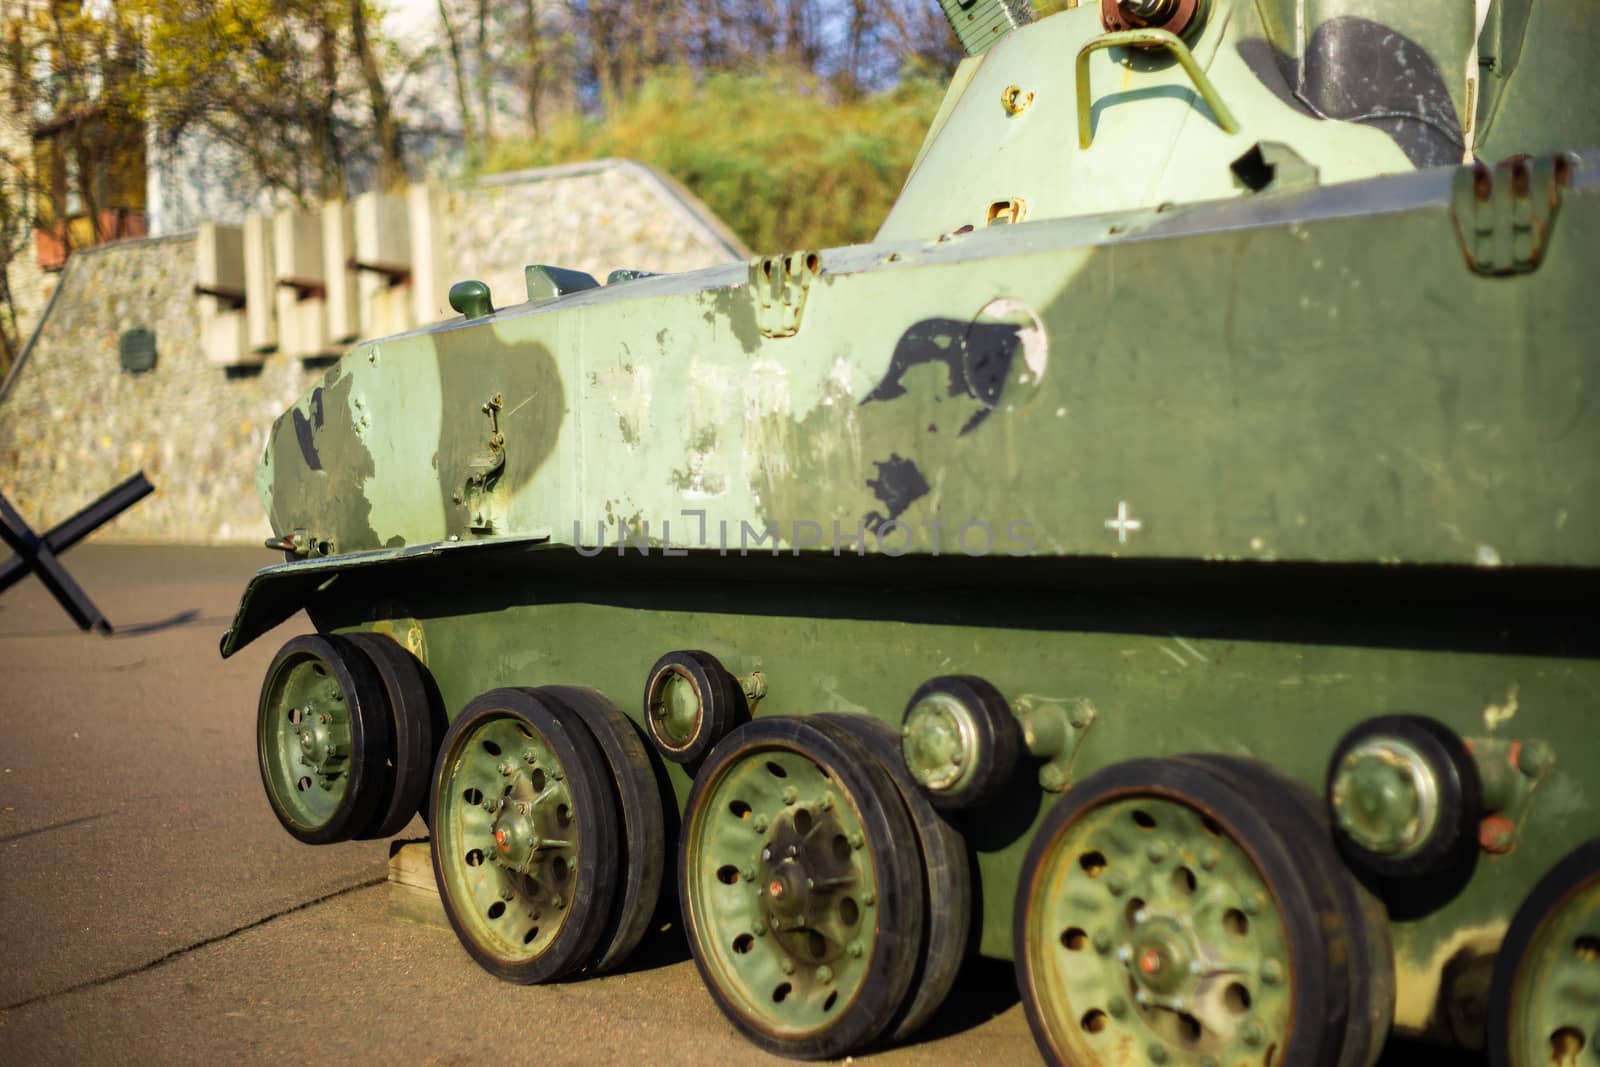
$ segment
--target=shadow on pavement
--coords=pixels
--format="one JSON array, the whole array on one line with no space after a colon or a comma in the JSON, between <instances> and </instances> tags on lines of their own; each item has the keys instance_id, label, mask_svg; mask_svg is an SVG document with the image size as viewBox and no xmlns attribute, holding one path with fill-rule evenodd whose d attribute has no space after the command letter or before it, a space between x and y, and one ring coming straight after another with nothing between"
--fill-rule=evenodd
<instances>
[{"instance_id":1,"label":"shadow on pavement","mask_svg":"<svg viewBox=\"0 0 1600 1067\"><path fill-rule=\"evenodd\" d=\"M117 626L111 637L126 637L150 633L185 625L200 619L200 612L194 608L176 614L166 619L145 623Z\"/></svg>"}]
</instances>

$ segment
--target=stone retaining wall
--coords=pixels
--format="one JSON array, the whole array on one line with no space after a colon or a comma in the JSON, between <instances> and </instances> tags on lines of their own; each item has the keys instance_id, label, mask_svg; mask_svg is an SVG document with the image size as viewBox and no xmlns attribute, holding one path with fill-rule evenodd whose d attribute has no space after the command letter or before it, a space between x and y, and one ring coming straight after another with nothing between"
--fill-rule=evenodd
<instances>
[{"instance_id":1,"label":"stone retaining wall","mask_svg":"<svg viewBox=\"0 0 1600 1067\"><path fill-rule=\"evenodd\" d=\"M99 533L104 540L192 543L258 542L271 534L254 493L254 474L271 422L323 372L281 355L268 356L258 372L243 376L211 364L200 346L194 294L195 239L182 235L101 247L73 255L25 353L0 389L0 490L41 533L134 472L143 469L158 490ZM683 272L748 255L733 235L688 193L655 172L632 161L606 161L511 174L446 188L444 238L450 277L487 280L499 307L523 300L522 267L532 262L586 270L602 279L616 267ZM118 338L136 327L156 334L157 363L149 373L129 374L120 366Z\"/></svg>"}]
</instances>

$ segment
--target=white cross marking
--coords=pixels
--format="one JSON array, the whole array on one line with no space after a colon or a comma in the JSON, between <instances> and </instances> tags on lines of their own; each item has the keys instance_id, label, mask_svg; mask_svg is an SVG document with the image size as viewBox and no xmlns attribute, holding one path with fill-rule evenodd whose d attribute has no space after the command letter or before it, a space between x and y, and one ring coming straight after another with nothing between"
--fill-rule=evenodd
<instances>
[{"instance_id":1,"label":"white cross marking","mask_svg":"<svg viewBox=\"0 0 1600 1067\"><path fill-rule=\"evenodd\" d=\"M1117 531L1119 543L1126 544L1128 532L1135 532L1141 529L1142 521L1128 517L1128 504L1124 501L1119 501L1118 510L1115 518L1105 520L1105 527Z\"/></svg>"}]
</instances>

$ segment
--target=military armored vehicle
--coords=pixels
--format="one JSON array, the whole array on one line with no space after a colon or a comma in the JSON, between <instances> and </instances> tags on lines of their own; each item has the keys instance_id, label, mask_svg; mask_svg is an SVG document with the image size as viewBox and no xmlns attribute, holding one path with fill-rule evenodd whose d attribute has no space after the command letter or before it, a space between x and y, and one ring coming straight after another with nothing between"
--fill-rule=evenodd
<instances>
[{"instance_id":1,"label":"military armored vehicle","mask_svg":"<svg viewBox=\"0 0 1600 1067\"><path fill-rule=\"evenodd\" d=\"M969 954L1010 960L1042 1056L1066 1064L1365 1065L1397 1034L1486 1051L1493 1064L1600 1063L1600 648L1595 619L1600 553L1600 20L1579 0L1378 3L1373 0L1100 0L1039 17L1015 0L943 0L967 51L898 200L870 246L776 254L684 275L527 268L527 300L507 307L473 281L451 291L459 319L355 347L273 426L258 482L283 561L251 580L221 651L230 654L303 607L317 631L288 642L267 672L257 717L267 799L289 832L312 844L392 833L422 808L443 903L467 953L499 977L526 983L607 970L625 959L658 909L676 910L711 998L755 1044L797 1058L829 1057L907 1038L934 1016Z\"/></svg>"}]
</instances>

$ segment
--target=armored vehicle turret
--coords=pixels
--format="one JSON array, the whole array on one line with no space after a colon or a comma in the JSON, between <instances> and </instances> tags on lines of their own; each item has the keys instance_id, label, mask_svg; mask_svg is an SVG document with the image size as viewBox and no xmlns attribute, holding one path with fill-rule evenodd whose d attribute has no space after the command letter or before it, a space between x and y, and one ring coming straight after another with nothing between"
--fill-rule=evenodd
<instances>
[{"instance_id":1,"label":"armored vehicle turret","mask_svg":"<svg viewBox=\"0 0 1600 1067\"><path fill-rule=\"evenodd\" d=\"M1494 1064L1580 1063L1600 1045L1600 633L1600 300L1600 21L1578 0L1381 4L1365 0L1099 0L1039 18L1017 0L943 0L967 51L897 202L871 245L780 253L683 275L528 268L525 302L462 282L448 323L356 346L272 427L258 482L283 561L252 579L221 649L226 656L304 607L318 632L291 640L269 668L257 715L263 785L286 829L311 844L392 833L423 810L443 904L468 954L510 981L541 982L621 964L660 908L676 909L711 998L754 1043L791 1057L830 1057L909 1037L937 1013L965 957L1009 958L1042 1056L1064 1064L1371 1065L1394 1033L1486 1052Z\"/></svg>"}]
</instances>

